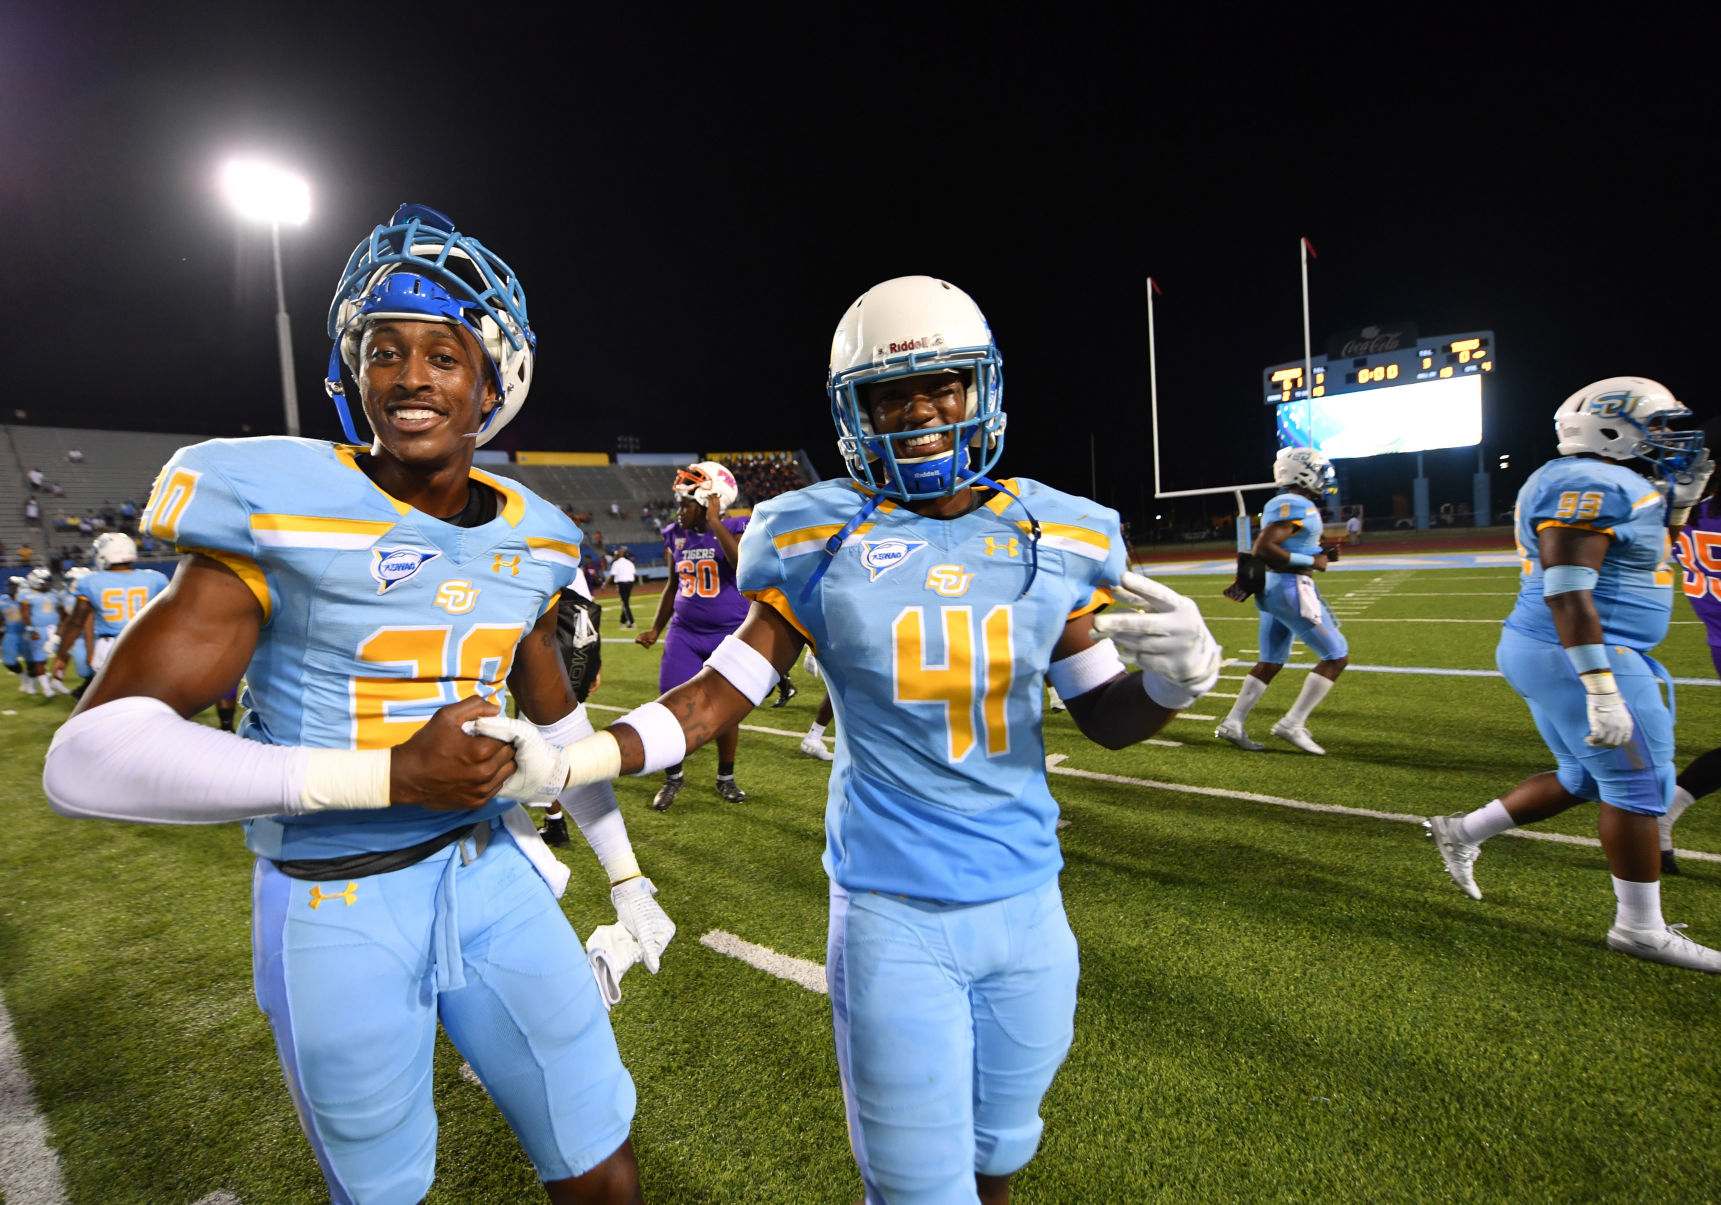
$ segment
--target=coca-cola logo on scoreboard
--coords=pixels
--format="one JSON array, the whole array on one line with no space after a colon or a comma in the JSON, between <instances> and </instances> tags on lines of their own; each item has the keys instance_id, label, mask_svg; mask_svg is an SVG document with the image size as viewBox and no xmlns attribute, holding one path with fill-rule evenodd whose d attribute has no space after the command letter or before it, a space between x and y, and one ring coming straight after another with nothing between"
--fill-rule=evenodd
<instances>
[{"instance_id":1,"label":"coca-cola logo on scoreboard","mask_svg":"<svg viewBox=\"0 0 1721 1205\"><path fill-rule=\"evenodd\" d=\"M1329 336L1327 351L1329 360L1350 359L1403 350L1415 346L1418 339L1417 327L1409 322L1371 325Z\"/></svg>"}]
</instances>

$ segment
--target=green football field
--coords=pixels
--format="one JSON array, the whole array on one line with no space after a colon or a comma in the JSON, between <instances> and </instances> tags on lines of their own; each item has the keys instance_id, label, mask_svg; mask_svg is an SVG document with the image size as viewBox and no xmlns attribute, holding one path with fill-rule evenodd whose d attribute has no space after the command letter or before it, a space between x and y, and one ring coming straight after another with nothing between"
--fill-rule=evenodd
<instances>
[{"instance_id":1,"label":"green football field","mask_svg":"<svg viewBox=\"0 0 1721 1205\"><path fill-rule=\"evenodd\" d=\"M1085 742L1065 715L1048 716L1044 741L1065 815L1063 895L1083 952L1076 1045L1045 1102L1042 1150L1015 1182L1020 1203L1250 1201L1698 1201L1721 1194L1715 1123L1721 1112L1721 980L1613 955L1603 945L1613 898L1588 807L1541 828L1579 841L1497 838L1477 863L1484 901L1461 897L1414 818L1479 806L1550 763L1522 703L1499 677L1367 672L1360 667L1491 670L1499 620L1511 607L1514 569L1332 573L1321 580L1349 635L1353 665L1309 724L1329 755L1313 758L1265 735L1295 697L1303 672L1289 667L1250 720L1269 752L1247 755L1211 738L1230 698L1208 696L1149 744L1111 753ZM49 811L39 788L42 751L69 707L4 690L0 864L0 985L71 1202L188 1205L222 1189L246 1205L326 1200L250 990L249 859L236 829L147 827L63 820ZM826 767L797 751L820 695L800 673L801 694L786 709L756 711L742 740L737 777L751 798L728 806L713 795L714 752L690 758L688 787L669 814L647 809L656 779L617 785L635 846L679 932L657 977L630 971L612 1021L640 1094L634 1134L648 1201L851 1203L861 1191L848 1151L825 996L700 943L717 930L811 964L823 962L826 893L820 858ZM430 1202L540 1201L531 1169L500 1116L445 1040L438 1056L439 1174ZM1689 855L1664 890L1665 913L1699 941L1721 945L1721 862ZM1215 695L1233 694L1257 643L1253 608L1222 599L1218 577L1167 579L1197 599L1232 659ZM658 653L609 642L597 704L619 710L654 696ZM579 840L559 852L576 873L562 905L581 934L614 918L597 864ZM1721 742L1721 688L1679 689L1679 762ZM1660 657L1675 675L1714 681L1701 630L1682 602ZM1680 848L1721 853L1721 808L1699 804L1679 824Z\"/></svg>"}]
</instances>

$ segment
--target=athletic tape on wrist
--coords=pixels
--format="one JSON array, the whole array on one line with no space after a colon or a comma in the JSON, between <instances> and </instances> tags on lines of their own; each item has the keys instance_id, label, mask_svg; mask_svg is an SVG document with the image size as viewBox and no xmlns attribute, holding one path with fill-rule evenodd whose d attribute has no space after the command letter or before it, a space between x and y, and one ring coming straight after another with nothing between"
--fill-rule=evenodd
<instances>
[{"instance_id":1,"label":"athletic tape on wrist","mask_svg":"<svg viewBox=\"0 0 1721 1205\"><path fill-rule=\"evenodd\" d=\"M1589 695L1618 695L1617 683L1614 675L1610 670L1581 675L1580 679Z\"/></svg>"},{"instance_id":2,"label":"athletic tape on wrist","mask_svg":"<svg viewBox=\"0 0 1721 1205\"><path fill-rule=\"evenodd\" d=\"M686 737L679 722L666 707L656 701L642 705L621 717L617 722L632 727L640 739L643 747L644 764L638 773L642 775L669 768L684 760L687 750Z\"/></svg>"},{"instance_id":3,"label":"athletic tape on wrist","mask_svg":"<svg viewBox=\"0 0 1721 1205\"><path fill-rule=\"evenodd\" d=\"M756 707L766 698L777 685L779 675L763 655L732 633L725 637L704 664L721 675Z\"/></svg>"},{"instance_id":4,"label":"athletic tape on wrist","mask_svg":"<svg viewBox=\"0 0 1721 1205\"><path fill-rule=\"evenodd\" d=\"M1095 642L1092 646L1064 659L1052 662L1046 672L1046 682L1065 700L1078 697L1105 684L1126 670L1113 641L1109 638Z\"/></svg>"},{"instance_id":5,"label":"athletic tape on wrist","mask_svg":"<svg viewBox=\"0 0 1721 1205\"><path fill-rule=\"evenodd\" d=\"M594 730L583 704L578 704L574 710L562 718L548 725L533 725L541 736L548 742L559 747L564 747L593 734Z\"/></svg>"},{"instance_id":6,"label":"athletic tape on wrist","mask_svg":"<svg viewBox=\"0 0 1721 1205\"><path fill-rule=\"evenodd\" d=\"M1611 669L1604 645L1598 644L1585 644L1565 648L1565 654L1575 671L1581 675L1591 671Z\"/></svg>"},{"instance_id":7,"label":"athletic tape on wrist","mask_svg":"<svg viewBox=\"0 0 1721 1205\"><path fill-rule=\"evenodd\" d=\"M1545 597L1581 590L1593 590L1599 576L1596 569L1575 565L1557 565L1544 568L1543 576L1543 592Z\"/></svg>"},{"instance_id":8,"label":"athletic tape on wrist","mask_svg":"<svg viewBox=\"0 0 1721 1205\"><path fill-rule=\"evenodd\" d=\"M1288 554L1289 559L1288 564L1292 568L1313 566L1314 557L1310 554L1299 552L1292 552Z\"/></svg>"},{"instance_id":9,"label":"athletic tape on wrist","mask_svg":"<svg viewBox=\"0 0 1721 1205\"><path fill-rule=\"evenodd\" d=\"M1674 528L1687 526L1692 505L1686 506L1677 506L1671 509L1667 526Z\"/></svg>"},{"instance_id":10,"label":"athletic tape on wrist","mask_svg":"<svg viewBox=\"0 0 1721 1205\"><path fill-rule=\"evenodd\" d=\"M389 789L391 749L353 750L313 748L308 751L300 810L307 812L334 809L369 809L390 807Z\"/></svg>"}]
</instances>

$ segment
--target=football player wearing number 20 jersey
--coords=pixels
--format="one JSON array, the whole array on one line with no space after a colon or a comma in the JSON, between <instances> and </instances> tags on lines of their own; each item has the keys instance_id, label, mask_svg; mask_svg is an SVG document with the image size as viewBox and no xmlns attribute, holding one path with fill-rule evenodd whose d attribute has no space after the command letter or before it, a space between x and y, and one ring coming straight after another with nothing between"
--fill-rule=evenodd
<instances>
[{"instance_id":1,"label":"football player wearing number 20 jersey","mask_svg":"<svg viewBox=\"0 0 1721 1205\"><path fill-rule=\"evenodd\" d=\"M747 529L748 517L726 517L724 513L737 499L739 490L730 469L715 461L694 463L678 471L673 488L677 503L677 520L661 529L670 575L652 624L634 638L642 647L651 647L663 632L664 645L659 674L660 692L666 692L694 677L717 646L740 626L750 606L736 587L740 535ZM717 792L726 802L741 803L748 797L735 782L734 770L739 734L736 727L715 736L718 752ZM686 781L681 761L666 769L665 780L650 804L655 810L668 811Z\"/></svg>"},{"instance_id":2,"label":"football player wearing number 20 jersey","mask_svg":"<svg viewBox=\"0 0 1721 1205\"><path fill-rule=\"evenodd\" d=\"M509 266L435 210L409 204L357 246L330 307L330 389L350 444L290 438L218 440L182 449L161 472L143 523L187 556L170 587L128 624L77 711L53 740L43 782L63 814L163 823L242 822L252 852L255 995L269 1019L300 1122L338 1205L422 1201L433 1178L437 1128L429 1074L439 1021L501 1108L554 1202L637 1202L639 1177L628 1137L635 1101L588 958L557 902L569 873L543 846L519 802L547 803L525 788L510 744L472 733L469 722L497 714L512 691L524 724L562 741L591 731L555 645L559 593L578 570L580 532L559 511L516 484L473 468L474 449L503 427L525 400L535 345L519 283ZM558 793L609 875L618 918L653 972L673 930L636 861L609 789ZM238 736L189 722L244 676L249 710ZM373 439L360 441L345 400L342 364L353 377Z\"/></svg>"},{"instance_id":3,"label":"football player wearing number 20 jersey","mask_svg":"<svg viewBox=\"0 0 1721 1205\"><path fill-rule=\"evenodd\" d=\"M1672 605L1669 528L1682 527L1714 468L1701 431L1672 428L1691 413L1663 386L1645 378L1613 376L1574 393L1555 413L1559 457L1533 472L1518 495L1514 526L1524 569L1518 599L1503 628L1496 659L1503 676L1524 699L1558 769L1538 774L1476 811L1427 821L1449 876L1467 896L1482 898L1473 870L1482 842L1503 831L1554 816L1587 799L1599 800L1599 835L1613 878L1617 912L1606 945L1631 956L1709 972L1721 972L1721 953L1694 942L1662 919L1657 819L1666 813L1675 788L1672 680L1649 653L1666 636Z\"/></svg>"},{"instance_id":4,"label":"football player wearing number 20 jersey","mask_svg":"<svg viewBox=\"0 0 1721 1205\"><path fill-rule=\"evenodd\" d=\"M738 586L753 602L742 629L721 643L695 678L575 746L546 750L535 733L495 718L481 724L516 741L522 760L541 766L548 787L670 765L765 700L804 646L814 646L839 724L826 810L829 923L826 969L851 1140L869 1202L1007 1202L1010 1176L1032 1158L1041 1137L1040 1103L1072 1042L1078 957L1059 891L1058 807L1048 788L1039 710L1048 678L1087 737L1114 749L1142 741L1215 683L1222 657L1192 602L1128 570L1116 512L1031 480L990 477L1003 448L1001 360L981 311L963 291L932 277L906 277L876 285L850 307L834 337L827 388L850 480L822 482L762 503L742 540ZM1115 599L1136 609L1096 616ZM1120 649L1142 668L1127 673Z\"/></svg>"}]
</instances>

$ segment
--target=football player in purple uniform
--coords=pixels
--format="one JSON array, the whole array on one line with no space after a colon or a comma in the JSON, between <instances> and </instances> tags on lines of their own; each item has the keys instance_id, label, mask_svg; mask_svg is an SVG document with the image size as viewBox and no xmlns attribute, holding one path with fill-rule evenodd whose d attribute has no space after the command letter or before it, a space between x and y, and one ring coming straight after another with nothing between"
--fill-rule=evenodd
<instances>
[{"instance_id":1,"label":"football player in purple uniform","mask_svg":"<svg viewBox=\"0 0 1721 1205\"><path fill-rule=\"evenodd\" d=\"M736 630L749 613L749 601L738 592L735 577L740 536L747 526L747 517L724 518L724 513L738 498L738 485L727 466L706 460L679 470L673 489L678 503L677 521L662 528L666 560L672 571L650 627L635 636L640 646L651 647L663 633L664 647L659 676L660 692L666 692L696 676L724 638ZM739 729L733 726L716 737L719 764L715 790L726 802L739 803L748 798L733 779ZM650 804L657 811L667 811L686 782L682 762L667 769L666 778Z\"/></svg>"},{"instance_id":2,"label":"football player in purple uniform","mask_svg":"<svg viewBox=\"0 0 1721 1205\"><path fill-rule=\"evenodd\" d=\"M1717 673L1721 676L1721 498L1716 497L1721 480L1712 477L1702 499L1693 507L1677 535L1676 554L1683 569L1683 592L1702 623ZM1694 801L1721 788L1721 747L1698 756L1679 774L1669 807L1658 819L1660 854L1663 874L1680 874L1671 837L1673 824ZM1704 425L1705 446L1721 446L1721 418Z\"/></svg>"}]
</instances>

